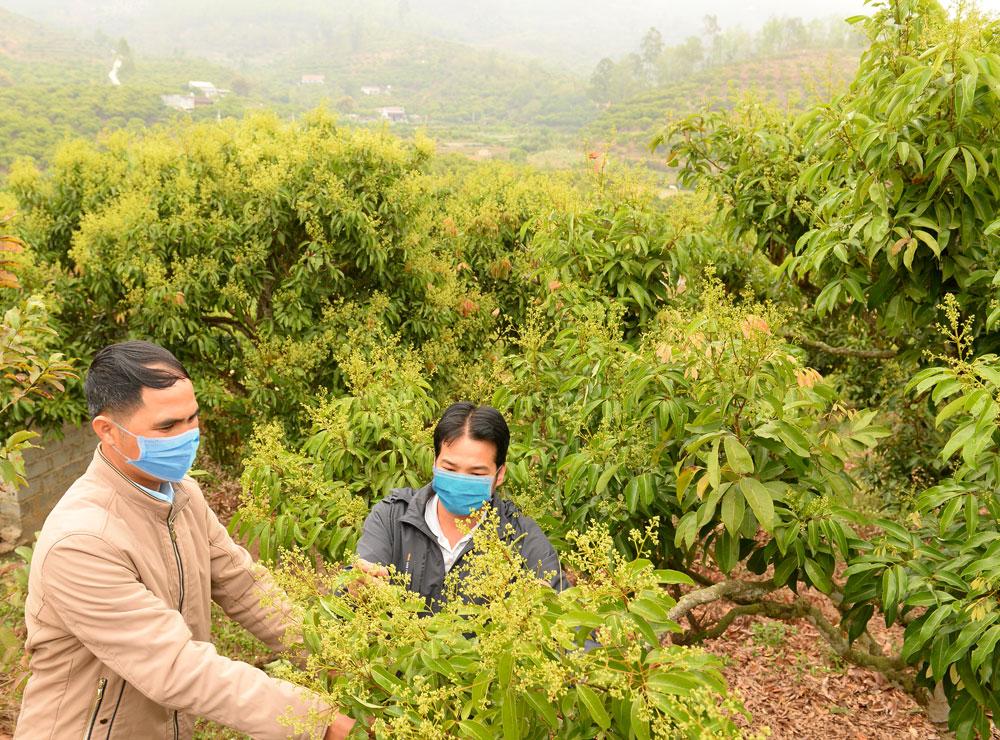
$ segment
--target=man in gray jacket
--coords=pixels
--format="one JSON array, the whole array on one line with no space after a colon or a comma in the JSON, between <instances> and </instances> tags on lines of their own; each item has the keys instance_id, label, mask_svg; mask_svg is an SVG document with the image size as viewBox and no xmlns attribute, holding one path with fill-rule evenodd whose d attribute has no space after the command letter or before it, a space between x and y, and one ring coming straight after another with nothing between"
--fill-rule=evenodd
<instances>
[{"instance_id":1,"label":"man in gray jacket","mask_svg":"<svg viewBox=\"0 0 1000 740\"><path fill-rule=\"evenodd\" d=\"M462 575L462 559L472 547L472 539L487 502L496 510L501 537L514 541L528 568L560 590L566 587L557 554L537 524L512 502L496 495L506 473L506 458L510 436L508 426L499 412L491 407L462 402L452 405L444 412L434 432L435 462L432 482L419 489L397 489L373 507L365 523L357 548L361 568L370 574L385 577L388 573L387 566L394 565L397 572L408 576L410 589L423 596L432 611L438 611L442 605L445 575L454 569Z\"/></svg>"}]
</instances>

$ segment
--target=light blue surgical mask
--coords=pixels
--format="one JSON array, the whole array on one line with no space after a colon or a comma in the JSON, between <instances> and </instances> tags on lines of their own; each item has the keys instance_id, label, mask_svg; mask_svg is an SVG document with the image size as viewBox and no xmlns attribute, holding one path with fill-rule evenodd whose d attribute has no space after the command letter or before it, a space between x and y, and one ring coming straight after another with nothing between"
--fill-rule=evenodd
<instances>
[{"instance_id":1,"label":"light blue surgical mask","mask_svg":"<svg viewBox=\"0 0 1000 740\"><path fill-rule=\"evenodd\" d=\"M147 437L134 434L124 427L112 421L117 427L137 440L140 455L134 459L129 458L119 451L130 465L158 480L176 482L181 481L190 469L196 456L200 439L200 432L197 427L180 434L168 437Z\"/></svg>"},{"instance_id":2,"label":"light blue surgical mask","mask_svg":"<svg viewBox=\"0 0 1000 740\"><path fill-rule=\"evenodd\" d=\"M488 475L470 475L448 471L435 467L433 471L433 479L432 486L446 510L455 516L466 516L480 509L491 496L495 477Z\"/></svg>"}]
</instances>

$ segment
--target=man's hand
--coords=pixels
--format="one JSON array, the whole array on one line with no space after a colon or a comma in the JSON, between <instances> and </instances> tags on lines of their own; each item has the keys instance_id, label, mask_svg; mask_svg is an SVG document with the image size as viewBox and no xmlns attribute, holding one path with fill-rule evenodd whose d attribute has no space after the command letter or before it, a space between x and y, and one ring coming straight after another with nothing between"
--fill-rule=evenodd
<instances>
[{"instance_id":1,"label":"man's hand","mask_svg":"<svg viewBox=\"0 0 1000 740\"><path fill-rule=\"evenodd\" d=\"M355 720L342 714L337 714L333 722L327 729L324 740L345 740L349 735L355 723Z\"/></svg>"},{"instance_id":2,"label":"man's hand","mask_svg":"<svg viewBox=\"0 0 1000 740\"><path fill-rule=\"evenodd\" d=\"M381 578L388 578L389 574L388 569L384 566L359 558L356 563L356 567L360 570L369 575Z\"/></svg>"},{"instance_id":3,"label":"man's hand","mask_svg":"<svg viewBox=\"0 0 1000 740\"><path fill-rule=\"evenodd\" d=\"M371 578L376 578L387 579L389 575L388 569L381 565L360 558L355 562L355 567L363 576L351 581L348 585L348 592L353 597L357 597L362 588L371 582Z\"/></svg>"}]
</instances>

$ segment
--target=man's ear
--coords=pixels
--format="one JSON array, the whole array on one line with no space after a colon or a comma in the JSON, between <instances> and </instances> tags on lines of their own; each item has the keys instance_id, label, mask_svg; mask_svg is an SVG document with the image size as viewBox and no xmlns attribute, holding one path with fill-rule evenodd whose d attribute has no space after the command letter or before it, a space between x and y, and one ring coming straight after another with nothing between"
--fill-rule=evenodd
<instances>
[{"instance_id":1,"label":"man's ear","mask_svg":"<svg viewBox=\"0 0 1000 740\"><path fill-rule=\"evenodd\" d=\"M116 434L117 427L106 417L102 415L99 415L92 420L91 425L93 430L103 445L114 448L118 446L118 440Z\"/></svg>"},{"instance_id":2,"label":"man's ear","mask_svg":"<svg viewBox=\"0 0 1000 740\"><path fill-rule=\"evenodd\" d=\"M499 487L503 482L505 478L507 468L505 463L498 469L496 477L495 487Z\"/></svg>"}]
</instances>

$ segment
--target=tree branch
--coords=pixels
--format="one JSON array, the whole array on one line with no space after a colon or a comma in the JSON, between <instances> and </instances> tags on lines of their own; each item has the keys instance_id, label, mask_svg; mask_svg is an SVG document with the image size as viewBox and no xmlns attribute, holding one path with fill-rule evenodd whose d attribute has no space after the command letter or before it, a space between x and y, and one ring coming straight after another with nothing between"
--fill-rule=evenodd
<instances>
[{"instance_id":1,"label":"tree branch","mask_svg":"<svg viewBox=\"0 0 1000 740\"><path fill-rule=\"evenodd\" d=\"M742 581L733 579L722 581L713 585L690 592L679 599L668 615L669 619L676 622L685 616L696 607L722 599L726 599L738 603L745 603L760 599L775 590L776 586L770 583L764 582Z\"/></svg>"},{"instance_id":2,"label":"tree branch","mask_svg":"<svg viewBox=\"0 0 1000 740\"><path fill-rule=\"evenodd\" d=\"M764 613L765 607L764 603L751 604L733 607L725 615L709 628L700 631L674 635L673 644L687 645L699 643L709 639L713 639L723 634L738 617Z\"/></svg>"},{"instance_id":3,"label":"tree branch","mask_svg":"<svg viewBox=\"0 0 1000 740\"><path fill-rule=\"evenodd\" d=\"M786 338L802 346L839 356L845 356L869 359L890 359L897 356L898 350L868 349L860 349L848 347L836 347L821 341L788 334Z\"/></svg>"},{"instance_id":4,"label":"tree branch","mask_svg":"<svg viewBox=\"0 0 1000 740\"><path fill-rule=\"evenodd\" d=\"M763 599L777 588L768 582L741 581L733 579L720 582L685 594L669 612L669 619L678 621L700 606L722 599L738 603L710 627L673 636L674 644L690 644L721 636L739 616L762 615L783 621L804 619L813 624L836 655L847 662L876 670L898 685L922 704L927 704L928 698L926 690L917 683L916 678L903 661L896 657L884 655L879 645L866 633L852 645L839 626L830 622L818 607L802 596L789 603Z\"/></svg>"},{"instance_id":5,"label":"tree branch","mask_svg":"<svg viewBox=\"0 0 1000 740\"><path fill-rule=\"evenodd\" d=\"M256 334L253 329L237 319L225 316L202 316L201 321L210 326L216 326L237 329L250 339L256 340Z\"/></svg>"}]
</instances>

